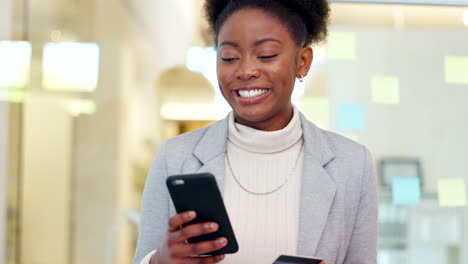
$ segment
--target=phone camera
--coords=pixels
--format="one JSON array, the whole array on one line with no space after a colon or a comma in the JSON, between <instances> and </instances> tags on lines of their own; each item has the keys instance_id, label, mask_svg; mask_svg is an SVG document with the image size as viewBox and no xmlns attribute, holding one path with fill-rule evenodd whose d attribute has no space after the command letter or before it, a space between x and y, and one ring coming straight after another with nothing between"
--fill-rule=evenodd
<instances>
[{"instance_id":1,"label":"phone camera","mask_svg":"<svg viewBox=\"0 0 468 264\"><path fill-rule=\"evenodd\" d=\"M183 185L184 185L184 180L180 179L176 179L178 180L173 180L172 182L174 186Z\"/></svg>"}]
</instances>

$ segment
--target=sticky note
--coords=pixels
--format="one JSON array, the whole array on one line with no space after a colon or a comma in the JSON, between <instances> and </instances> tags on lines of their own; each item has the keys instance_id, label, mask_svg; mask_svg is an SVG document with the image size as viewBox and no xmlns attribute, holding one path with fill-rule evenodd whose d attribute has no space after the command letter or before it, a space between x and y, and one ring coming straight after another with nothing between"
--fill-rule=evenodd
<instances>
[{"instance_id":1,"label":"sticky note","mask_svg":"<svg viewBox=\"0 0 468 264\"><path fill-rule=\"evenodd\" d=\"M420 179L416 177L394 177L392 183L392 197L394 205L414 205L419 203L421 198L421 190Z\"/></svg>"},{"instance_id":2,"label":"sticky note","mask_svg":"<svg viewBox=\"0 0 468 264\"><path fill-rule=\"evenodd\" d=\"M354 32L330 32L328 38L327 45L328 55L329 59L338 60L356 60L356 36Z\"/></svg>"},{"instance_id":3,"label":"sticky note","mask_svg":"<svg viewBox=\"0 0 468 264\"><path fill-rule=\"evenodd\" d=\"M340 104L338 111L338 125L339 129L344 130L356 130L360 131L364 130L365 126L365 106L361 104Z\"/></svg>"},{"instance_id":4,"label":"sticky note","mask_svg":"<svg viewBox=\"0 0 468 264\"><path fill-rule=\"evenodd\" d=\"M446 56L445 59L445 81L450 84L468 84L468 57L458 56Z\"/></svg>"},{"instance_id":5,"label":"sticky note","mask_svg":"<svg viewBox=\"0 0 468 264\"><path fill-rule=\"evenodd\" d=\"M372 77L371 83L372 91L372 102L376 103L385 104L398 104L400 101L400 95L399 78L395 76L383 76L377 75Z\"/></svg>"},{"instance_id":6,"label":"sticky note","mask_svg":"<svg viewBox=\"0 0 468 264\"><path fill-rule=\"evenodd\" d=\"M464 179L460 178L447 178L443 179L438 179L438 189L439 205L442 207L453 207L466 206L466 198L465 183Z\"/></svg>"},{"instance_id":7,"label":"sticky note","mask_svg":"<svg viewBox=\"0 0 468 264\"><path fill-rule=\"evenodd\" d=\"M329 101L327 97L302 97L302 112L308 120L314 123L318 126L322 128L328 128L329 124Z\"/></svg>"}]
</instances>

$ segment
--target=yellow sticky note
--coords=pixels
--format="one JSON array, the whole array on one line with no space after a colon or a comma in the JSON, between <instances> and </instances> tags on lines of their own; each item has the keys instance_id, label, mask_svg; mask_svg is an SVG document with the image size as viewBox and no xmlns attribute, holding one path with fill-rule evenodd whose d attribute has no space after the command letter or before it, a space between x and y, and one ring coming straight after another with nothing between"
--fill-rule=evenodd
<instances>
[{"instance_id":1,"label":"yellow sticky note","mask_svg":"<svg viewBox=\"0 0 468 264\"><path fill-rule=\"evenodd\" d=\"M468 57L458 56L446 56L445 59L445 81L450 84L468 84Z\"/></svg>"},{"instance_id":2,"label":"yellow sticky note","mask_svg":"<svg viewBox=\"0 0 468 264\"><path fill-rule=\"evenodd\" d=\"M438 179L438 189L439 205L442 207L453 207L466 206L466 197L465 184L464 179L460 178L448 178L444 179Z\"/></svg>"},{"instance_id":3,"label":"yellow sticky note","mask_svg":"<svg viewBox=\"0 0 468 264\"><path fill-rule=\"evenodd\" d=\"M318 126L322 128L328 128L329 122L329 101L327 97L302 97L302 112L306 117L310 121L314 123Z\"/></svg>"},{"instance_id":4,"label":"yellow sticky note","mask_svg":"<svg viewBox=\"0 0 468 264\"><path fill-rule=\"evenodd\" d=\"M372 102L376 103L385 104L398 104L400 101L400 95L399 78L395 76L385 76L377 75L372 77L371 83L372 91Z\"/></svg>"},{"instance_id":5,"label":"yellow sticky note","mask_svg":"<svg viewBox=\"0 0 468 264\"><path fill-rule=\"evenodd\" d=\"M354 32L330 32L327 43L328 55L329 59L340 60L356 60L356 36Z\"/></svg>"}]
</instances>

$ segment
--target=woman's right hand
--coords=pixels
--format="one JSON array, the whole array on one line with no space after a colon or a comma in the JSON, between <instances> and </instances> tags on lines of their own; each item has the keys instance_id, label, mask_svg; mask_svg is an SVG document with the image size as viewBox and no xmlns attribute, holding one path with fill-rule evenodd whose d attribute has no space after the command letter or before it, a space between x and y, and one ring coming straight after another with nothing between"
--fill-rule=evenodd
<instances>
[{"instance_id":1,"label":"woman's right hand","mask_svg":"<svg viewBox=\"0 0 468 264\"><path fill-rule=\"evenodd\" d=\"M185 224L196 218L196 213L193 211L188 211L176 215L170 218L168 232L163 245L156 252L151 259L150 264L205 264L218 263L224 259L224 255L220 255L204 257L197 257L200 255L208 253L222 248L227 245L227 239L223 237L212 240L195 243L187 243L188 239L202 235L212 233L218 230L218 224L213 222L201 223L189 225L182 227Z\"/></svg>"}]
</instances>

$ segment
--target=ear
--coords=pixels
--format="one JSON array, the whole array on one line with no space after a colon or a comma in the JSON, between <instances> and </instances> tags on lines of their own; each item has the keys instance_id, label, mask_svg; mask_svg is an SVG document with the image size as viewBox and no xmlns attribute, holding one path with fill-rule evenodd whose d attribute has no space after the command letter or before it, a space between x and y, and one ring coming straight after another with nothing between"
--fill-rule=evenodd
<instances>
[{"instance_id":1,"label":"ear","mask_svg":"<svg viewBox=\"0 0 468 264\"><path fill-rule=\"evenodd\" d=\"M301 75L305 77L308 73L310 69L313 59L313 49L310 47L303 47L299 52L298 60L297 65L296 74L299 78Z\"/></svg>"}]
</instances>

